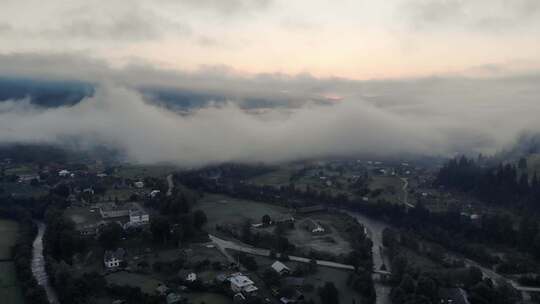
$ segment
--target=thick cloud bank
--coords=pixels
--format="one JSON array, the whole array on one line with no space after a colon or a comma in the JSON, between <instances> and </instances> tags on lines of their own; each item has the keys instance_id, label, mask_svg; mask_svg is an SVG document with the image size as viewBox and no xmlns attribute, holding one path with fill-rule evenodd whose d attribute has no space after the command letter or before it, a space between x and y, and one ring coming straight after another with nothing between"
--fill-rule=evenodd
<instances>
[{"instance_id":1,"label":"thick cloud bank","mask_svg":"<svg viewBox=\"0 0 540 304\"><path fill-rule=\"evenodd\" d=\"M453 102L417 102L397 105L391 102L396 96L378 99L376 103L355 98L345 99L332 105L324 105L308 103L297 109L270 108L254 113L242 109L233 103L222 106L199 109L188 115L180 115L145 101L142 95L137 91L117 86L104 85L97 88L95 95L73 106L54 108L40 108L24 100L0 102L0 143L52 143L61 145L75 142L81 146L103 144L124 151L131 161L146 163L165 161L187 166L196 166L225 161L259 161L272 162L331 155L377 154L383 156L394 156L399 154L442 155L462 151L493 151L511 143L522 132L528 130L540 130L536 117L540 110L536 103L520 99L518 105L505 102L473 103L457 100ZM399 86L394 94L400 94Z\"/></svg>"}]
</instances>

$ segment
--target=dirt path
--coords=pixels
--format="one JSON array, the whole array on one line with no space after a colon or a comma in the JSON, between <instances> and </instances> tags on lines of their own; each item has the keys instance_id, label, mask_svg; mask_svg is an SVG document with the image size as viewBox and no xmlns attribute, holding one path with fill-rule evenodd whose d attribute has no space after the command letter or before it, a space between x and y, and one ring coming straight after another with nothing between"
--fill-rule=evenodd
<instances>
[{"instance_id":1,"label":"dirt path","mask_svg":"<svg viewBox=\"0 0 540 304\"><path fill-rule=\"evenodd\" d=\"M402 180L403 184L402 188L403 196L403 201L402 199L403 204L410 208L414 208L415 206L409 203L408 200L408 187L409 183L407 178L399 178Z\"/></svg>"}]
</instances>

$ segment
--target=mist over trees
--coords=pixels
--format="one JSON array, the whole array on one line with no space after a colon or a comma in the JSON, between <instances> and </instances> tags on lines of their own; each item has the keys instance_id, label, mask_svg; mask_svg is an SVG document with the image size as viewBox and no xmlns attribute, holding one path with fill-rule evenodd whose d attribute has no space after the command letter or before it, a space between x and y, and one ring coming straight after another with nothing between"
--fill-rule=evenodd
<instances>
[{"instance_id":1,"label":"mist over trees","mask_svg":"<svg viewBox=\"0 0 540 304\"><path fill-rule=\"evenodd\" d=\"M540 210L540 181L535 171L533 176L528 176L526 158L521 158L518 163L517 166L509 163L505 164L501 163L493 167L481 165L476 160L461 156L462 157L452 159L438 172L437 183L442 186L472 194L481 200L487 203L496 205L516 207L530 207L536 210Z\"/></svg>"}]
</instances>

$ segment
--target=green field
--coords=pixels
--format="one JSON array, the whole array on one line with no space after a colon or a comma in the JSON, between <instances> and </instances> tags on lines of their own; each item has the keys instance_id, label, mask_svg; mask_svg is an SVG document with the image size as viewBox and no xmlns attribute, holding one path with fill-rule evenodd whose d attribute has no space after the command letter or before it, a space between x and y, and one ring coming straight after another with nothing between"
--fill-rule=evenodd
<instances>
[{"instance_id":1,"label":"green field","mask_svg":"<svg viewBox=\"0 0 540 304\"><path fill-rule=\"evenodd\" d=\"M384 199L393 203L400 203L403 198L403 190L402 192L403 182L399 177L395 176L373 176L369 185L369 189L372 191L379 189L383 190L382 194L375 199Z\"/></svg>"},{"instance_id":2,"label":"green field","mask_svg":"<svg viewBox=\"0 0 540 304\"><path fill-rule=\"evenodd\" d=\"M121 201L125 201L129 199L136 191L132 189L108 189L105 194L104 197L111 200L117 199Z\"/></svg>"},{"instance_id":3,"label":"green field","mask_svg":"<svg viewBox=\"0 0 540 304\"><path fill-rule=\"evenodd\" d=\"M117 169L116 175L126 178L156 177L164 177L169 174L173 172L178 168L170 165L124 165Z\"/></svg>"},{"instance_id":4,"label":"green field","mask_svg":"<svg viewBox=\"0 0 540 304\"><path fill-rule=\"evenodd\" d=\"M206 226L210 233L214 233L216 225L230 224L239 225L249 220L253 223L260 223L263 215L267 214L272 218L291 217L291 212L286 208L274 205L237 199L221 195L215 195L207 194L200 200L194 208L202 210L207 214L208 221Z\"/></svg>"},{"instance_id":5,"label":"green field","mask_svg":"<svg viewBox=\"0 0 540 304\"><path fill-rule=\"evenodd\" d=\"M11 250L14 245L16 241L19 228L19 226L17 222L10 220L0 219L0 259L11 259Z\"/></svg>"},{"instance_id":6,"label":"green field","mask_svg":"<svg viewBox=\"0 0 540 304\"><path fill-rule=\"evenodd\" d=\"M342 224L345 222L341 214L327 213L315 213L308 216L295 217L296 221L295 228L287 231L287 236L290 242L297 246L298 250L303 252L305 256L312 250L336 255L347 254L352 250L350 243L343 237L346 233L345 228ZM305 227L307 222L316 223L324 228L326 231L321 234L313 234L310 229Z\"/></svg>"},{"instance_id":7,"label":"green field","mask_svg":"<svg viewBox=\"0 0 540 304\"><path fill-rule=\"evenodd\" d=\"M24 303L22 292L16 278L15 266L13 262L7 260L11 259L11 251L16 241L19 228L16 221L0 219L0 259L5 260L0 263L0 303L15 304Z\"/></svg>"},{"instance_id":8,"label":"green field","mask_svg":"<svg viewBox=\"0 0 540 304\"><path fill-rule=\"evenodd\" d=\"M106 276L106 281L111 284L115 284L121 286L126 286L139 287L142 292L149 294L154 294L156 289L161 283L161 282L149 276L140 274L130 273L123 271L113 273Z\"/></svg>"},{"instance_id":9,"label":"green field","mask_svg":"<svg viewBox=\"0 0 540 304\"><path fill-rule=\"evenodd\" d=\"M12 174L16 175L25 174L31 174L36 173L36 169L34 168L30 165L20 165L18 166L6 169L5 172L6 175L10 175Z\"/></svg>"},{"instance_id":10,"label":"green field","mask_svg":"<svg viewBox=\"0 0 540 304\"><path fill-rule=\"evenodd\" d=\"M16 182L12 183L1 182L0 187L7 193L12 193L19 196L30 197L37 197L45 194L48 192L42 187L35 187L30 185L26 183L20 183Z\"/></svg>"},{"instance_id":11,"label":"green field","mask_svg":"<svg viewBox=\"0 0 540 304\"><path fill-rule=\"evenodd\" d=\"M16 278L16 274L14 262L0 262L0 302L7 304L20 304L24 303L24 299L22 293L21 287L20 287Z\"/></svg>"},{"instance_id":12,"label":"green field","mask_svg":"<svg viewBox=\"0 0 540 304\"><path fill-rule=\"evenodd\" d=\"M258 185L266 185L275 186L286 185L290 183L290 178L293 173L298 169L293 166L289 165L285 165L274 171L256 177L251 179L250 181Z\"/></svg>"},{"instance_id":13,"label":"green field","mask_svg":"<svg viewBox=\"0 0 540 304\"><path fill-rule=\"evenodd\" d=\"M185 295L188 299L190 303L197 304L205 303L208 304L229 304L233 303L231 299L230 298L220 294L210 293L190 293Z\"/></svg>"}]
</instances>

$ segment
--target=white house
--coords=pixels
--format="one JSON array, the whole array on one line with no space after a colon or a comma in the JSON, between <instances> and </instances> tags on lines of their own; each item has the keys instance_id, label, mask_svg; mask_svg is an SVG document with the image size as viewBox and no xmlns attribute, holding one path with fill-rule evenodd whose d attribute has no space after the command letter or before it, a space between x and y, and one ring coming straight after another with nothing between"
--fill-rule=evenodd
<instances>
[{"instance_id":1,"label":"white house","mask_svg":"<svg viewBox=\"0 0 540 304\"><path fill-rule=\"evenodd\" d=\"M279 261L275 261L271 266L271 268L279 274L282 275L288 275L290 272L290 270L286 265Z\"/></svg>"},{"instance_id":2,"label":"white house","mask_svg":"<svg viewBox=\"0 0 540 304\"><path fill-rule=\"evenodd\" d=\"M231 290L234 292L238 293L249 294L254 292L258 290L253 281L246 276L241 273L237 273L230 276L229 280L231 284Z\"/></svg>"},{"instance_id":3,"label":"white house","mask_svg":"<svg viewBox=\"0 0 540 304\"><path fill-rule=\"evenodd\" d=\"M145 211L142 209L130 209L129 212L129 222L131 226L143 225L149 223L149 214Z\"/></svg>"},{"instance_id":4,"label":"white house","mask_svg":"<svg viewBox=\"0 0 540 304\"><path fill-rule=\"evenodd\" d=\"M104 218L112 218L128 216L129 214L129 209L126 208L122 206L119 206L114 203L105 203L107 204L102 204L99 208L100 215Z\"/></svg>"},{"instance_id":5,"label":"white house","mask_svg":"<svg viewBox=\"0 0 540 304\"><path fill-rule=\"evenodd\" d=\"M37 174L20 174L19 177L18 182L21 183L30 182L33 180L41 181L40 180L40 176Z\"/></svg>"},{"instance_id":6,"label":"white house","mask_svg":"<svg viewBox=\"0 0 540 304\"><path fill-rule=\"evenodd\" d=\"M312 230L312 233L316 234L319 233L324 233L325 231L325 229L323 227L319 226L318 226Z\"/></svg>"},{"instance_id":7,"label":"white house","mask_svg":"<svg viewBox=\"0 0 540 304\"><path fill-rule=\"evenodd\" d=\"M142 181L138 181L134 183L134 186L137 188L143 188L144 186L144 182Z\"/></svg>"},{"instance_id":8,"label":"white house","mask_svg":"<svg viewBox=\"0 0 540 304\"><path fill-rule=\"evenodd\" d=\"M66 177L70 175L70 172L69 171L64 169L64 170L59 171L58 174L61 177Z\"/></svg>"},{"instance_id":9,"label":"white house","mask_svg":"<svg viewBox=\"0 0 540 304\"><path fill-rule=\"evenodd\" d=\"M118 250L111 251L107 250L104 255L104 264L106 268L110 269L115 268L120 266L120 265L124 260L125 254L125 250L121 248L116 249Z\"/></svg>"},{"instance_id":10,"label":"white house","mask_svg":"<svg viewBox=\"0 0 540 304\"><path fill-rule=\"evenodd\" d=\"M197 280L197 275L194 273L189 273L186 278L186 281L191 282L193 282Z\"/></svg>"}]
</instances>

